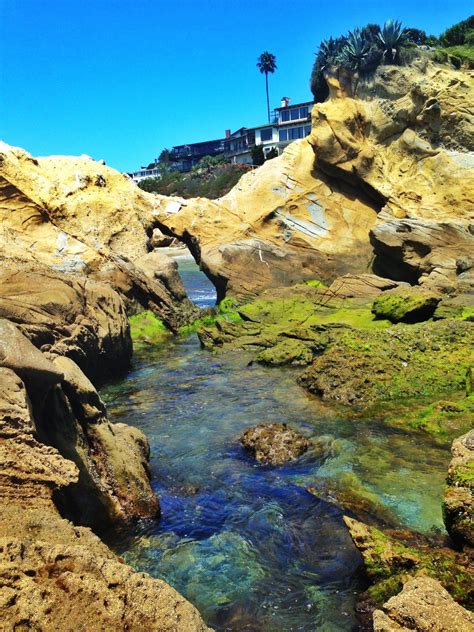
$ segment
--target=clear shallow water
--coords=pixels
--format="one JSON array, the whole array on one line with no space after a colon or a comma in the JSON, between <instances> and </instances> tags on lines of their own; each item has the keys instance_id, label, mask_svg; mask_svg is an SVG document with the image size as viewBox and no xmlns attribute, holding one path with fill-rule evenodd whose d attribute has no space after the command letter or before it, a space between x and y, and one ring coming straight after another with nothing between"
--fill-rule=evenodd
<instances>
[{"instance_id":1,"label":"clear shallow water","mask_svg":"<svg viewBox=\"0 0 474 632\"><path fill-rule=\"evenodd\" d=\"M133 369L126 379L102 391L112 421L121 421L141 428L150 439L153 486L161 500L162 516L160 523L148 522L139 525L135 538L117 545L131 564L169 582L198 607L208 623L217 630L246 630L272 632L353 630L356 625L354 610L357 591L364 588L360 579L360 559L342 521L343 510L308 493L306 487L326 488L328 484L352 490L379 504L399 523L425 532L442 528L440 504L449 451L420 444L420 440L389 431L372 420L347 421L296 386L294 370L270 369L248 363L249 357L241 353L214 355L201 350L197 338L193 336L136 354ZM322 448L311 450L295 463L280 467L258 466L239 445L238 438L245 428L260 422L288 422L308 436L320 438ZM194 287L203 281L189 262L182 278L192 298Z\"/></svg>"}]
</instances>

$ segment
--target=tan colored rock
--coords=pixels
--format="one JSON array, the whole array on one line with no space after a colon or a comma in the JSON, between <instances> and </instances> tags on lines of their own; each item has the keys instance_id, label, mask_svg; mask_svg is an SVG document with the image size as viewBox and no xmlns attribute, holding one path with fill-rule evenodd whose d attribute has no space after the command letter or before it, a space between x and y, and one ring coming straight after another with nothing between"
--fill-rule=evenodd
<instances>
[{"instance_id":1,"label":"tan colored rock","mask_svg":"<svg viewBox=\"0 0 474 632\"><path fill-rule=\"evenodd\" d=\"M279 465L295 459L305 452L309 446L309 442L307 438L299 434L293 429L285 424L261 424L257 426L247 429L242 435L240 439L241 444L249 451L255 455L256 460L264 464Z\"/></svg>"},{"instance_id":2,"label":"tan colored rock","mask_svg":"<svg viewBox=\"0 0 474 632\"><path fill-rule=\"evenodd\" d=\"M472 102L473 84L472 73L455 70L451 67L432 63L422 57L407 66L379 66L371 77L359 82L357 93L360 98L371 100L378 99L386 100L388 108L390 102L401 98L410 93L415 85L425 104L415 120L414 130L435 145L440 144L447 149L465 152L474 150L474 114L465 104Z\"/></svg>"},{"instance_id":3,"label":"tan colored rock","mask_svg":"<svg viewBox=\"0 0 474 632\"><path fill-rule=\"evenodd\" d=\"M348 191L346 183L341 185L314 171L314 152L307 140L299 140L288 146L280 157L267 162L260 168L243 176L239 182L226 196L214 201L199 199L175 202L173 207L161 205L156 211L156 219L176 236L185 241L217 288L219 300L225 293L245 295L257 293L263 289L310 278L332 279L347 272L364 272L372 254L367 242L368 231L375 225L378 206L361 191Z\"/></svg>"},{"instance_id":4,"label":"tan colored rock","mask_svg":"<svg viewBox=\"0 0 474 632\"><path fill-rule=\"evenodd\" d=\"M56 157L35 159L23 150L0 143L0 257L42 264L57 272L83 274L105 281L146 309L153 309L171 329L176 329L180 318L180 299L173 298L159 278L150 279L133 265L133 261L147 252L148 233L154 222L153 209L159 203L155 197L142 191L126 176L87 158Z\"/></svg>"},{"instance_id":5,"label":"tan colored rock","mask_svg":"<svg viewBox=\"0 0 474 632\"><path fill-rule=\"evenodd\" d=\"M427 286L446 288L465 285L468 290L474 288L474 277L470 281L467 273L474 265L471 259L474 248L474 235L471 224L465 221L439 222L414 219L406 219L380 224L373 228L370 235L375 254L374 269L381 274L390 274L392 278L408 281L412 283L420 282Z\"/></svg>"},{"instance_id":6,"label":"tan colored rock","mask_svg":"<svg viewBox=\"0 0 474 632\"><path fill-rule=\"evenodd\" d=\"M77 481L78 471L75 465L61 456L54 448L40 444L28 432L32 424L25 423L23 433L8 439L0 438L0 627L6 630L24 628L44 631L55 630L70 630L72 620L75 630L90 631L116 629L188 632L202 632L208 629L202 621L197 610L164 582L134 571L123 563L88 529L78 528L60 517L52 501L52 491ZM4 401L5 389L12 385L11 374L0 384L0 402ZM2 417L0 423L8 423L8 418ZM2 377L9 370L1 369Z\"/></svg>"},{"instance_id":7,"label":"tan colored rock","mask_svg":"<svg viewBox=\"0 0 474 632\"><path fill-rule=\"evenodd\" d=\"M335 280L328 288L327 293L331 298L368 298L378 296L381 292L399 287L398 283L392 280L371 274L361 274L359 275L347 274Z\"/></svg>"},{"instance_id":8,"label":"tan colored rock","mask_svg":"<svg viewBox=\"0 0 474 632\"><path fill-rule=\"evenodd\" d=\"M5 438L13 437L17 435L25 433L29 434L34 432L35 426L31 404L24 384L20 378L10 369L4 367L0 367L0 437Z\"/></svg>"},{"instance_id":9,"label":"tan colored rock","mask_svg":"<svg viewBox=\"0 0 474 632\"><path fill-rule=\"evenodd\" d=\"M405 583L402 592L388 600L384 605L382 610L375 610L373 616L374 632L399 632L403 631L426 632L474 632L474 614L456 603L438 581L428 577L417 577Z\"/></svg>"},{"instance_id":10,"label":"tan colored rock","mask_svg":"<svg viewBox=\"0 0 474 632\"><path fill-rule=\"evenodd\" d=\"M120 296L109 287L81 276L69 276L53 272L45 268L34 268L27 262L12 262L8 266L3 266L0 275L0 316L16 322L36 347L71 357L90 376L102 378L109 373L114 373L128 365L132 351L128 320ZM32 346L32 352L44 364L52 365ZM53 370L54 375L58 374L57 370Z\"/></svg>"},{"instance_id":11,"label":"tan colored rock","mask_svg":"<svg viewBox=\"0 0 474 632\"><path fill-rule=\"evenodd\" d=\"M184 300L187 296L181 278L178 272L178 265L176 261L157 250L155 250L135 260L135 265L144 272L150 279L159 279L176 300Z\"/></svg>"},{"instance_id":12,"label":"tan colored rock","mask_svg":"<svg viewBox=\"0 0 474 632\"><path fill-rule=\"evenodd\" d=\"M452 538L460 545L474 546L474 480L473 476L474 466L474 429L454 441L451 449L453 457L449 466L447 481L447 485L444 496L443 509L445 525Z\"/></svg>"},{"instance_id":13,"label":"tan colored rock","mask_svg":"<svg viewBox=\"0 0 474 632\"><path fill-rule=\"evenodd\" d=\"M52 546L40 541L26 544L17 539L0 541L0 582L1 590L0 615L3 623L16 630L20 626L45 632L55 629L59 632L69 632L73 621L74 630L92 632L103 630L128 630L132 632L140 632L146 630L160 632L205 632L209 630L194 607L163 581L154 579L143 573L136 573L128 566L111 557L107 558L94 556L85 546L65 545Z\"/></svg>"},{"instance_id":14,"label":"tan colored rock","mask_svg":"<svg viewBox=\"0 0 474 632\"><path fill-rule=\"evenodd\" d=\"M0 366L11 369L17 373L22 379L26 381L35 392L42 391L46 394L49 388L53 385L61 381L63 377L62 373L49 361L45 357L21 332L14 324L5 319L0 318Z\"/></svg>"}]
</instances>

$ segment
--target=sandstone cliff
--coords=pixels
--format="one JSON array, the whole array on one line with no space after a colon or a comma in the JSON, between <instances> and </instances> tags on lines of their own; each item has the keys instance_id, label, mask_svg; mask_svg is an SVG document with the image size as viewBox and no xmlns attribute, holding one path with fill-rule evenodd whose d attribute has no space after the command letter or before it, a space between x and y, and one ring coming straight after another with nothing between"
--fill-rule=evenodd
<instances>
[{"instance_id":1,"label":"sandstone cliff","mask_svg":"<svg viewBox=\"0 0 474 632\"><path fill-rule=\"evenodd\" d=\"M76 630L186 630L199 632L207 629L196 609L165 583L133 570L121 562L89 529L75 526L59 514L72 518L76 524L93 526L96 531L139 518L156 517L160 506L150 486L148 464L148 444L145 436L137 429L109 422L104 405L90 379L99 379L126 365L132 351L128 323L120 296L107 285L83 277L53 273L51 269L32 265L2 271L0 281L0 611L2 629L71 630L71 616Z\"/></svg>"},{"instance_id":2,"label":"sandstone cliff","mask_svg":"<svg viewBox=\"0 0 474 632\"><path fill-rule=\"evenodd\" d=\"M219 296L255 294L267 287L292 284L297 280L317 278L327 281L347 272L358 273L367 271L375 255L375 271L398 280L428 282L450 288L462 273L470 287L474 238L471 221L474 216L472 154L466 153L474 148L474 119L469 105L474 99L474 81L470 72L458 71L423 60L409 68L381 67L370 82L359 86L357 99L347 93L336 78L330 77L331 99L313 107L311 136L289 145L282 155L243 177L231 192L219 200L177 200L175 206L160 205L155 211L157 224L187 243L217 287Z\"/></svg>"}]
</instances>

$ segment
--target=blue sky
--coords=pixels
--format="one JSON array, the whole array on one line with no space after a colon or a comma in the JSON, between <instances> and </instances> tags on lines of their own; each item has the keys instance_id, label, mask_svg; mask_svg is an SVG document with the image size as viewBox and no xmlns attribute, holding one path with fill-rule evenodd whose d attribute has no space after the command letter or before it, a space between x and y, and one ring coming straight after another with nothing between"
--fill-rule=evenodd
<instances>
[{"instance_id":1,"label":"blue sky","mask_svg":"<svg viewBox=\"0 0 474 632\"><path fill-rule=\"evenodd\" d=\"M164 147L222 137L225 130L265 123L266 105L264 78L256 67L257 56L266 49L276 55L278 70L269 78L271 105L275 108L284 94L296 102L310 99L309 78L315 52L321 39L370 22L380 23L391 17L435 35L472 13L472 1L368 0L364 1L272 0L0 0L0 138L13 145L21 146L35 155L86 153L121 170L130 171L151 161Z\"/></svg>"}]
</instances>

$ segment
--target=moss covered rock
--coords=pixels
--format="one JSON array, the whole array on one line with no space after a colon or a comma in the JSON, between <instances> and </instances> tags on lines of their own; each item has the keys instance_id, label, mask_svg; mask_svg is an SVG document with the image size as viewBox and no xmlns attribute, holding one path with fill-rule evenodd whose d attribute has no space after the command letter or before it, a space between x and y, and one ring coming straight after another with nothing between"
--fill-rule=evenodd
<instances>
[{"instance_id":1,"label":"moss covered rock","mask_svg":"<svg viewBox=\"0 0 474 632\"><path fill-rule=\"evenodd\" d=\"M383 422L392 427L398 428L408 433L417 433L424 435L437 444L448 446L456 436L470 429L474 415L474 397L465 397L463 393L459 398L438 400L428 405L416 406L410 411L385 417Z\"/></svg>"},{"instance_id":2,"label":"moss covered rock","mask_svg":"<svg viewBox=\"0 0 474 632\"><path fill-rule=\"evenodd\" d=\"M274 346L264 350L258 354L256 358L258 362L272 366L278 366L290 364L293 365L308 365L313 359L313 353L310 347L306 344L296 339L286 338Z\"/></svg>"},{"instance_id":3,"label":"moss covered rock","mask_svg":"<svg viewBox=\"0 0 474 632\"><path fill-rule=\"evenodd\" d=\"M434 397L455 391L464 392L466 371L474 363L474 326L471 322L455 321L440 321L413 325L400 324L384 330L331 330L332 341L330 345L299 378L300 383L309 390L327 400L334 400L342 403L368 406L380 401L415 399L425 397Z\"/></svg>"},{"instance_id":4,"label":"moss covered rock","mask_svg":"<svg viewBox=\"0 0 474 632\"><path fill-rule=\"evenodd\" d=\"M420 290L398 288L383 293L373 301L372 311L376 317L386 319L394 323L402 322L409 323L421 322L433 316L433 314L440 300L438 296L420 291Z\"/></svg>"},{"instance_id":5,"label":"moss covered rock","mask_svg":"<svg viewBox=\"0 0 474 632\"><path fill-rule=\"evenodd\" d=\"M389 598L397 593L410 576L429 576L439 581L455 600L468 606L473 605L474 593L471 573L466 559L453 550L439 546L433 546L416 533L406 531L402 532L392 531L385 532L345 516L344 521L356 546L362 555L367 575L373 583L365 595L371 607L381 605Z\"/></svg>"},{"instance_id":6,"label":"moss covered rock","mask_svg":"<svg viewBox=\"0 0 474 632\"><path fill-rule=\"evenodd\" d=\"M161 343L170 336L170 332L159 318L152 311L145 311L130 317L130 330L132 339L135 346L152 345Z\"/></svg>"}]
</instances>

